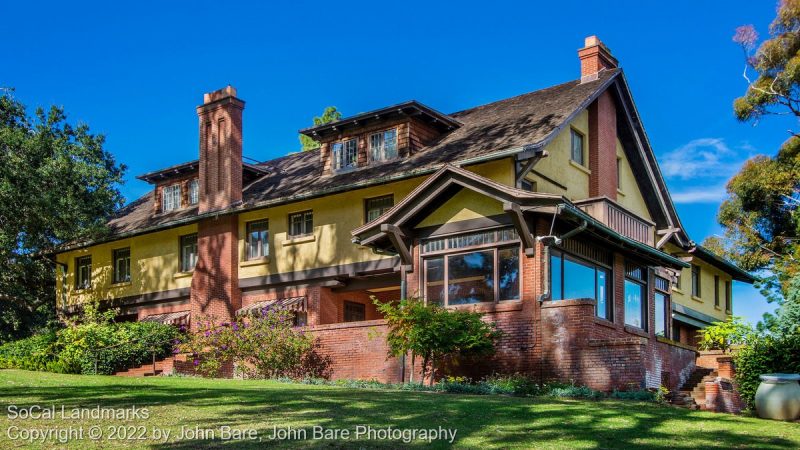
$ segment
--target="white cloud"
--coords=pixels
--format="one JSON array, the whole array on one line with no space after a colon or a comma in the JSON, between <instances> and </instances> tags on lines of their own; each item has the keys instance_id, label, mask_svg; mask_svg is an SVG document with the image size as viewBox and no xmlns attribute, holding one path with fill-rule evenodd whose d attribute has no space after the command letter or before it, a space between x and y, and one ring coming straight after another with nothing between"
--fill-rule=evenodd
<instances>
[{"instance_id":1,"label":"white cloud","mask_svg":"<svg viewBox=\"0 0 800 450\"><path fill-rule=\"evenodd\" d=\"M681 204L704 203L719 203L727 198L727 195L724 184L719 186L694 187L671 193L672 200L676 203Z\"/></svg>"},{"instance_id":2,"label":"white cloud","mask_svg":"<svg viewBox=\"0 0 800 450\"><path fill-rule=\"evenodd\" d=\"M684 179L709 178L727 178L736 173L746 159L741 153L752 153L753 148L745 142L735 150L730 149L723 138L702 138L693 140L682 146L665 154L661 159L660 164L663 173L666 177Z\"/></svg>"}]
</instances>

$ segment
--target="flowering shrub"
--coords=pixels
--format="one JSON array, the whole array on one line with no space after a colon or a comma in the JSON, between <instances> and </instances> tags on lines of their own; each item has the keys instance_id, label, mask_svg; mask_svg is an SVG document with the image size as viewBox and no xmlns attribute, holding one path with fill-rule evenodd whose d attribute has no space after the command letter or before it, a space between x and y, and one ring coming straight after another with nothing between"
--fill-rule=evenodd
<instances>
[{"instance_id":1,"label":"flowering shrub","mask_svg":"<svg viewBox=\"0 0 800 450\"><path fill-rule=\"evenodd\" d=\"M235 363L238 374L245 378L266 378L289 377L295 378L325 376L330 364L328 360L319 356L315 351L316 345L314 339L302 330L293 326L293 313L285 309L267 307L245 316L237 317L233 322L219 322L213 318L201 319L197 330L183 346L184 351L192 354L197 372L206 376L219 376L222 368L227 363Z\"/></svg>"}]
</instances>

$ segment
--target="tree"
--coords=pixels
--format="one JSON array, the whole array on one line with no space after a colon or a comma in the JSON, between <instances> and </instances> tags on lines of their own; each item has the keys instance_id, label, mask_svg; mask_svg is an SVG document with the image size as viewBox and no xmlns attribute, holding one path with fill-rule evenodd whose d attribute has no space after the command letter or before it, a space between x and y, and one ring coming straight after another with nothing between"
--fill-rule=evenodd
<instances>
[{"instance_id":1,"label":"tree","mask_svg":"<svg viewBox=\"0 0 800 450\"><path fill-rule=\"evenodd\" d=\"M783 303L792 280L800 274L800 215L797 210L800 203L800 135L793 131L774 157L761 155L748 160L727 185L728 197L719 208L718 219L725 231L723 239L713 238L705 243L710 247L724 250L724 254L748 271L759 271L762 275L757 284L769 301ZM768 115L791 115L800 120L800 0L782 0L769 30L769 38L757 45L759 37L752 24L737 28L733 40L742 46L745 56L745 67L743 75L749 84L745 94L734 101L733 109L737 118L742 121L756 122Z\"/></svg>"},{"instance_id":2,"label":"tree","mask_svg":"<svg viewBox=\"0 0 800 450\"><path fill-rule=\"evenodd\" d=\"M313 126L317 126L336 121L341 119L342 115L335 106L330 106L325 108L321 116L313 118ZM320 147L320 143L317 141L307 136L300 134L299 139L302 147L302 151L314 150Z\"/></svg>"},{"instance_id":3,"label":"tree","mask_svg":"<svg viewBox=\"0 0 800 450\"><path fill-rule=\"evenodd\" d=\"M25 106L14 98L9 89L0 95L0 342L28 335L55 318L55 265L47 256L58 244L98 236L105 232L105 222L124 201L118 189L125 167L116 163L112 155L103 148L104 136L91 134L86 124L70 125L63 110L55 106L46 111L40 107L29 117Z\"/></svg>"},{"instance_id":4,"label":"tree","mask_svg":"<svg viewBox=\"0 0 800 450\"><path fill-rule=\"evenodd\" d=\"M741 317L729 317L725 322L716 322L698 332L700 339L698 347L703 350L721 350L728 353L733 345L745 345L753 340L755 336L755 332L749 325L743 322Z\"/></svg>"}]
</instances>

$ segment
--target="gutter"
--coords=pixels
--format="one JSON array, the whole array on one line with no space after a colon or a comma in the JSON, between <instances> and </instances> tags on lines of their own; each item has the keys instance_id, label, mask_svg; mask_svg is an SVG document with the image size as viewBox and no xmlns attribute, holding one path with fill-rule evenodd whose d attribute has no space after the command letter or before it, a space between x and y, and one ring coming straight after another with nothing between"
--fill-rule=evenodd
<instances>
[{"instance_id":1,"label":"gutter","mask_svg":"<svg viewBox=\"0 0 800 450\"><path fill-rule=\"evenodd\" d=\"M695 245L693 249L688 251L691 253L697 253L706 258L713 260L713 262L721 265L723 269L733 272L732 277L738 281L740 281L752 284L756 281L756 278L730 261L718 255L701 245Z\"/></svg>"}]
</instances>

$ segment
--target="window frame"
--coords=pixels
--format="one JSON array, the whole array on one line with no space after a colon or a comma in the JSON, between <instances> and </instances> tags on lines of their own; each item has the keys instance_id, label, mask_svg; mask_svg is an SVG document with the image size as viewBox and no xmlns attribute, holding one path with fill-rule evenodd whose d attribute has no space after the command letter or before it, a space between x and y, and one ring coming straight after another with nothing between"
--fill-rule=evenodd
<instances>
[{"instance_id":1,"label":"window frame","mask_svg":"<svg viewBox=\"0 0 800 450\"><path fill-rule=\"evenodd\" d=\"M380 162L389 161L395 159L399 156L398 147L398 138L399 134L397 126L376 132L369 133L367 142L369 153L370 161L375 162ZM386 134L394 132L394 155L387 155ZM376 147L374 144L374 138L380 135L380 144L379 153L376 153Z\"/></svg>"},{"instance_id":2,"label":"window frame","mask_svg":"<svg viewBox=\"0 0 800 450\"><path fill-rule=\"evenodd\" d=\"M586 143L585 134L573 127L570 127L570 160L583 167L587 167L586 154ZM580 138L581 149L580 151L581 157L580 162L574 158L575 154L575 140L576 136Z\"/></svg>"},{"instance_id":3,"label":"window frame","mask_svg":"<svg viewBox=\"0 0 800 450\"><path fill-rule=\"evenodd\" d=\"M449 290L445 288L441 305L445 308L471 306L485 304L494 304L516 302L522 301L523 289L523 260L522 243L517 235L514 239L498 240L497 236L506 229L513 229L513 227L504 226L498 227L454 233L432 237L425 240L437 240L441 239L445 241L445 248L439 250L425 251L424 239L420 244L421 276L420 275L421 290L425 303L428 304L427 264L429 260L436 258L443 258L443 272L441 284L446 287L449 281L449 266L448 257L489 250L493 251L493 301L449 305ZM500 299L500 285L499 281L500 269L498 251L508 248L517 249L518 267L518 299ZM454 248L449 247L449 239L467 235L488 232L497 233L495 242Z\"/></svg>"},{"instance_id":4,"label":"window frame","mask_svg":"<svg viewBox=\"0 0 800 450\"><path fill-rule=\"evenodd\" d=\"M260 219L251 221L245 223L245 260L249 261L268 258L270 254L269 249L269 219ZM256 255L251 254L252 245L252 227L259 224L264 224L265 226L263 231L264 235L263 239L259 237L259 241L261 244L261 253Z\"/></svg>"},{"instance_id":5,"label":"window frame","mask_svg":"<svg viewBox=\"0 0 800 450\"><path fill-rule=\"evenodd\" d=\"M732 313L732 281L726 279L725 284L725 298L726 302L725 309L726 313Z\"/></svg>"},{"instance_id":6,"label":"window frame","mask_svg":"<svg viewBox=\"0 0 800 450\"><path fill-rule=\"evenodd\" d=\"M345 300L343 302L343 322L348 323L355 322L359 322L366 321L366 305L363 303ZM361 310L357 312L362 314L362 319L358 320L348 320L348 314L354 312L348 308L354 308Z\"/></svg>"},{"instance_id":7,"label":"window frame","mask_svg":"<svg viewBox=\"0 0 800 450\"><path fill-rule=\"evenodd\" d=\"M691 296L698 298L702 298L702 293L701 280L702 274L700 266L692 263L691 272Z\"/></svg>"},{"instance_id":8,"label":"window frame","mask_svg":"<svg viewBox=\"0 0 800 450\"><path fill-rule=\"evenodd\" d=\"M669 291L669 281L665 278L656 276L654 288L654 312L655 310L654 319L654 334L658 337L657 305L656 296L661 295L664 297L664 320L663 327L664 325L663 338L672 339L671 309L672 297ZM664 287L659 287L659 282L660 280Z\"/></svg>"},{"instance_id":9,"label":"window frame","mask_svg":"<svg viewBox=\"0 0 800 450\"><path fill-rule=\"evenodd\" d=\"M113 249L112 252L112 280L113 284L127 283L131 282L131 256L130 247L125 247L123 248ZM127 252L127 260L125 264L127 272L127 278L123 279L120 278L119 268L118 261L120 258L119 254L123 252Z\"/></svg>"},{"instance_id":10,"label":"window frame","mask_svg":"<svg viewBox=\"0 0 800 450\"><path fill-rule=\"evenodd\" d=\"M625 269L623 289L623 303L624 325L639 329L643 331L647 332L649 328L649 301L650 285L649 287L650 270L647 266L639 263L626 261L625 265ZM628 322L629 318L625 306L627 302L627 291L628 281L635 284L639 285L642 293L640 307L642 328L636 325ZM629 267L635 267L642 271L643 278L641 279L629 275L630 271Z\"/></svg>"},{"instance_id":11,"label":"window frame","mask_svg":"<svg viewBox=\"0 0 800 450\"><path fill-rule=\"evenodd\" d=\"M198 244L198 236L196 232L191 234L183 235L179 237L179 271L182 273L189 273L193 272L199 259ZM194 264L189 265L186 259L187 255L184 253L184 249L192 244L187 245L186 240L194 239L193 248L194 246Z\"/></svg>"},{"instance_id":12,"label":"window frame","mask_svg":"<svg viewBox=\"0 0 800 450\"><path fill-rule=\"evenodd\" d=\"M92 278L92 255L83 255L75 258L75 290L87 290L91 288ZM86 278L84 281L82 273L84 268L86 268Z\"/></svg>"},{"instance_id":13,"label":"window frame","mask_svg":"<svg viewBox=\"0 0 800 450\"><path fill-rule=\"evenodd\" d=\"M338 172L357 168L358 164L358 140L357 136L352 138L343 140L331 144L332 167L334 171ZM345 156L349 155L348 145L352 143L352 164L344 165L345 160ZM337 150L337 145L340 148Z\"/></svg>"},{"instance_id":14,"label":"window frame","mask_svg":"<svg viewBox=\"0 0 800 450\"><path fill-rule=\"evenodd\" d=\"M714 306L718 308L720 307L720 289L719 282L720 284L720 279L719 275L714 275Z\"/></svg>"},{"instance_id":15,"label":"window frame","mask_svg":"<svg viewBox=\"0 0 800 450\"><path fill-rule=\"evenodd\" d=\"M313 210L310 209L287 214L287 218L288 224L287 235L289 239L302 238L302 237L313 236L314 232L313 215ZM301 219L301 228L304 228L300 234L293 234L293 226L292 218L300 215ZM305 230L308 220L305 216L310 214L310 231Z\"/></svg>"},{"instance_id":16,"label":"window frame","mask_svg":"<svg viewBox=\"0 0 800 450\"><path fill-rule=\"evenodd\" d=\"M595 273L594 290L595 288L595 317L613 322L614 320L614 267L579 256L560 248L551 248L548 261L545 263L549 264L550 300L554 301L571 300L563 298L559 299L553 298L553 280L552 259L555 253L560 254L560 264L559 273L561 278L559 287L562 298L565 285L564 276L565 261L568 259L577 264L583 265L594 269ZM607 275L606 298L606 306L605 317L599 315L599 305L597 301L598 291L598 270L604 270Z\"/></svg>"},{"instance_id":17,"label":"window frame","mask_svg":"<svg viewBox=\"0 0 800 450\"><path fill-rule=\"evenodd\" d=\"M182 206L182 191L180 183L174 183L172 184L163 186L161 189L162 192L161 205L162 214L180 209ZM168 210L167 207L168 203L172 205ZM167 198L171 198L169 202L167 202ZM177 195L173 192L176 191Z\"/></svg>"},{"instance_id":18,"label":"window frame","mask_svg":"<svg viewBox=\"0 0 800 450\"><path fill-rule=\"evenodd\" d=\"M192 206L199 204L199 178L194 178L190 180L187 187L188 191L187 196L188 204Z\"/></svg>"},{"instance_id":19,"label":"window frame","mask_svg":"<svg viewBox=\"0 0 800 450\"><path fill-rule=\"evenodd\" d=\"M364 200L364 223L368 223L376 219L394 206L394 194L389 194L381 196L366 198ZM378 214L375 218L371 219L369 218L370 206L370 202L374 202L388 199L391 201L391 205Z\"/></svg>"}]
</instances>

